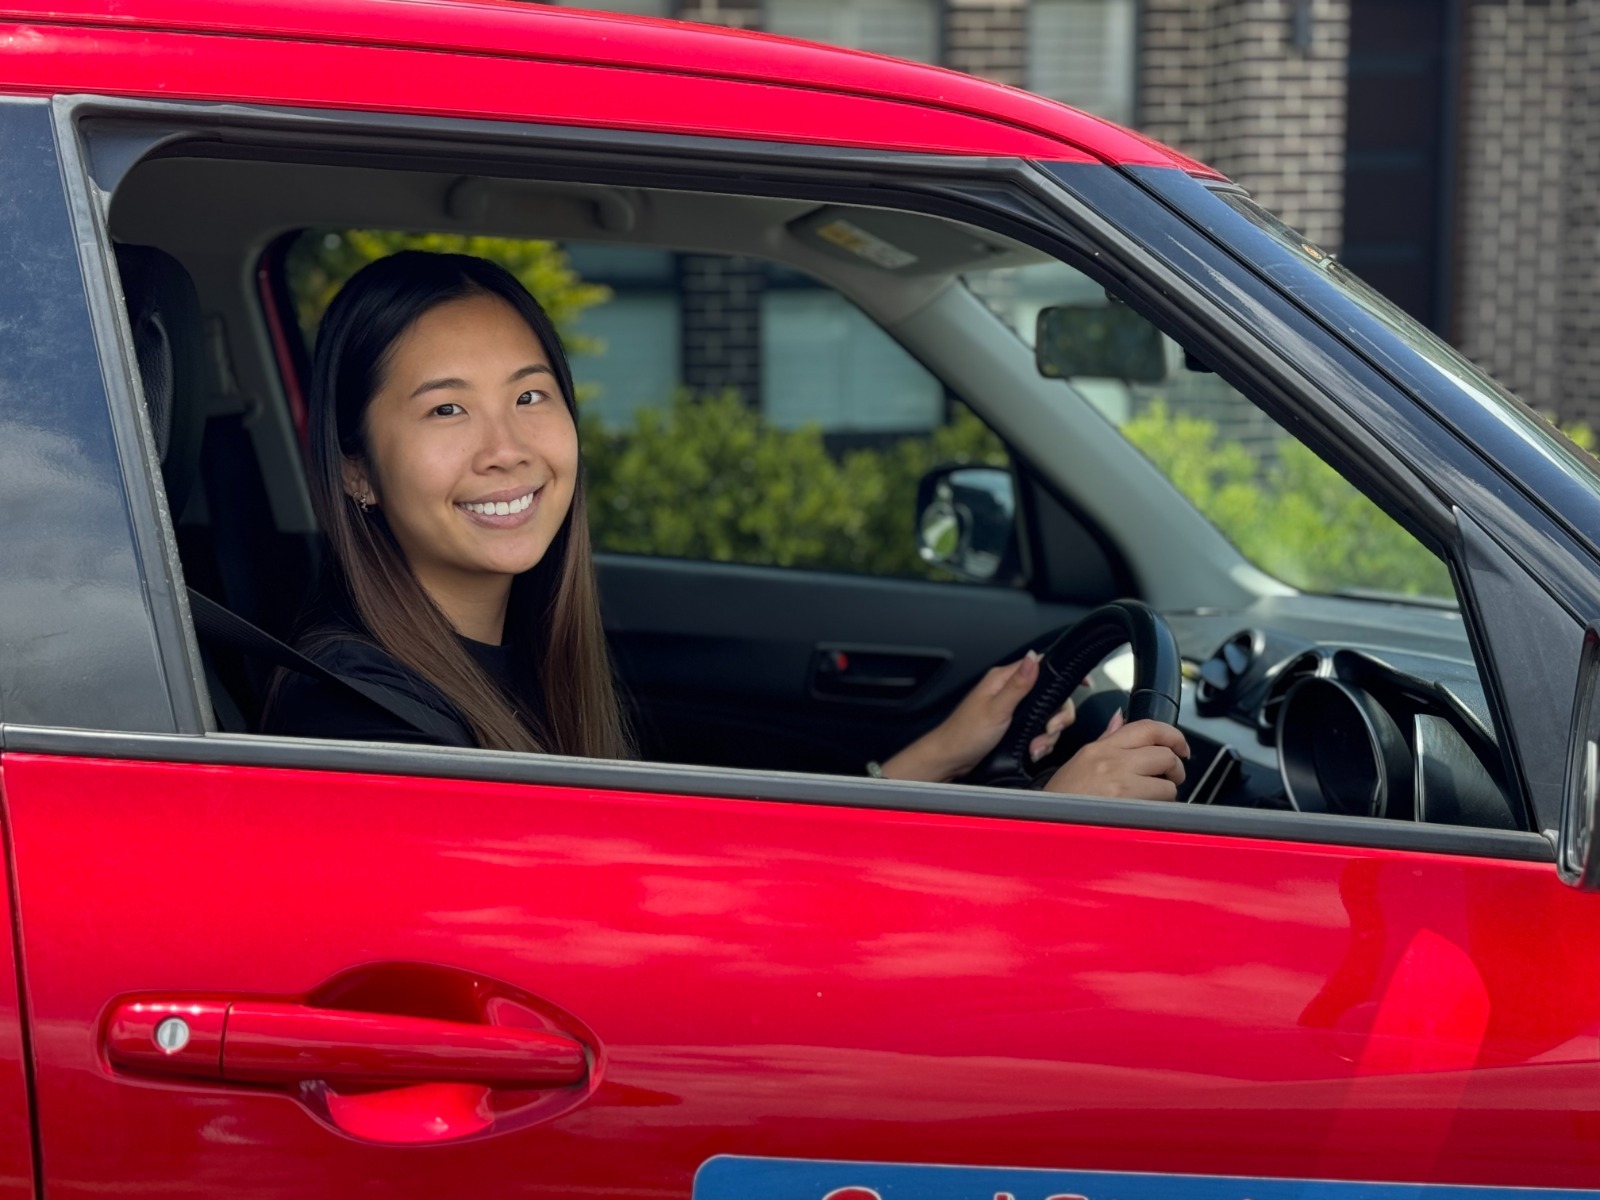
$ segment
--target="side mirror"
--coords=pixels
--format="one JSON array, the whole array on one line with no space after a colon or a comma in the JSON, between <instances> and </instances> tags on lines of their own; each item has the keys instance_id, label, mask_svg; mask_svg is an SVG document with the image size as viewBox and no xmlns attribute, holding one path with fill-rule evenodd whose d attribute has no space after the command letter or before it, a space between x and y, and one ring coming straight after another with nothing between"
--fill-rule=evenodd
<instances>
[{"instance_id":1,"label":"side mirror","mask_svg":"<svg viewBox=\"0 0 1600 1200\"><path fill-rule=\"evenodd\" d=\"M1571 723L1561 825L1558 836L1557 863L1562 880L1582 890L1600 890L1600 831L1596 828L1597 810L1600 806L1600 623L1590 622L1583 637Z\"/></svg>"},{"instance_id":2,"label":"side mirror","mask_svg":"<svg viewBox=\"0 0 1600 1200\"><path fill-rule=\"evenodd\" d=\"M1041 375L1052 378L1106 378L1139 383L1156 383L1167 378L1166 348L1160 331L1133 309L1118 301L1102 305L1063 305L1044 308L1038 313L1035 344L1036 366Z\"/></svg>"},{"instance_id":3,"label":"side mirror","mask_svg":"<svg viewBox=\"0 0 1600 1200\"><path fill-rule=\"evenodd\" d=\"M919 555L925 561L971 581L988 582L994 579L1013 548L1016 506L1012 475L1002 467L942 466L927 473L918 485L917 526Z\"/></svg>"}]
</instances>

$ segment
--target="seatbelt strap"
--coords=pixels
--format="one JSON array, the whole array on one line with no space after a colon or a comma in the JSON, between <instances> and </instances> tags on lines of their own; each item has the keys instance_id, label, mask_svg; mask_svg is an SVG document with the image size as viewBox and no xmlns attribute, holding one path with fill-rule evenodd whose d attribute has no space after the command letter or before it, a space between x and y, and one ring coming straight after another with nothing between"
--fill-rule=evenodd
<instances>
[{"instance_id":1,"label":"seatbelt strap","mask_svg":"<svg viewBox=\"0 0 1600 1200\"><path fill-rule=\"evenodd\" d=\"M462 726L414 699L384 685L332 672L190 587L188 596L196 630L201 637L222 643L244 654L256 656L283 668L355 693L412 728L445 745L470 746L476 745Z\"/></svg>"},{"instance_id":2,"label":"seatbelt strap","mask_svg":"<svg viewBox=\"0 0 1600 1200\"><path fill-rule=\"evenodd\" d=\"M211 655L202 655L203 669L213 708L219 724L226 733L247 733L251 731L250 724L232 695L223 682Z\"/></svg>"}]
</instances>

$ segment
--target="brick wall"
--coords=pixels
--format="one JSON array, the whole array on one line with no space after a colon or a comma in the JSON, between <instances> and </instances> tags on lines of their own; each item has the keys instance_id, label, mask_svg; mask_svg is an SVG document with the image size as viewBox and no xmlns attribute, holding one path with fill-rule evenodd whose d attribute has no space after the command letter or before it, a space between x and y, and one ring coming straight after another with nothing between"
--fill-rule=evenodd
<instances>
[{"instance_id":1,"label":"brick wall","mask_svg":"<svg viewBox=\"0 0 1600 1200\"><path fill-rule=\"evenodd\" d=\"M1560 380L1563 266L1567 253L1563 232L1567 41L1570 11L1566 0L1496 0L1470 4L1466 14L1465 90L1461 146L1460 245L1456 338L1459 348L1536 408L1555 409L1562 405Z\"/></svg>"},{"instance_id":2,"label":"brick wall","mask_svg":"<svg viewBox=\"0 0 1600 1200\"><path fill-rule=\"evenodd\" d=\"M1214 87L1210 57L1215 4L1212 0L1145 0L1140 29L1141 72L1139 82L1139 127L1159 140L1205 161L1209 156L1212 134L1211 103Z\"/></svg>"},{"instance_id":3,"label":"brick wall","mask_svg":"<svg viewBox=\"0 0 1600 1200\"><path fill-rule=\"evenodd\" d=\"M1026 86L1026 46L1028 10L1026 0L946 0L944 20L944 64L955 69L1011 86Z\"/></svg>"},{"instance_id":4,"label":"brick wall","mask_svg":"<svg viewBox=\"0 0 1600 1200\"><path fill-rule=\"evenodd\" d=\"M1562 191L1566 202L1562 235L1564 276L1560 304L1560 410L1567 416L1600 424L1600 7L1591 1L1573 6L1568 34L1566 130L1565 156L1568 176Z\"/></svg>"},{"instance_id":5,"label":"brick wall","mask_svg":"<svg viewBox=\"0 0 1600 1200\"><path fill-rule=\"evenodd\" d=\"M685 254L679 257L683 384L698 391L737 390L749 403L759 402L761 383L761 300L766 280L761 262L739 257Z\"/></svg>"},{"instance_id":6,"label":"brick wall","mask_svg":"<svg viewBox=\"0 0 1600 1200\"><path fill-rule=\"evenodd\" d=\"M765 279L761 262L737 257L686 254L679 257L682 383L698 391L736 390L752 405L759 405L761 392L761 301ZM743 29L762 29L764 16L762 0L677 0L677 18Z\"/></svg>"},{"instance_id":7,"label":"brick wall","mask_svg":"<svg viewBox=\"0 0 1600 1200\"><path fill-rule=\"evenodd\" d=\"M1323 246L1336 250L1341 236L1349 18L1348 0L1310 0L1307 45L1294 45L1291 5L1283 0L1145 0L1141 26L1140 127L1153 136L1222 170L1284 219Z\"/></svg>"}]
</instances>

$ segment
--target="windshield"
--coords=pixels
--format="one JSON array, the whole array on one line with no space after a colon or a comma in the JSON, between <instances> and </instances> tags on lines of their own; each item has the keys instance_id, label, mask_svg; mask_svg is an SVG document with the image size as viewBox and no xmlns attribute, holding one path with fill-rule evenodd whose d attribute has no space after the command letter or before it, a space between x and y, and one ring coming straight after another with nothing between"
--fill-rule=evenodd
<instances>
[{"instance_id":1,"label":"windshield","mask_svg":"<svg viewBox=\"0 0 1600 1200\"><path fill-rule=\"evenodd\" d=\"M1600 465L1592 455L1594 435L1586 426L1562 432L1433 333L1326 252L1242 193L1218 188L1213 194L1268 235L1317 268L1333 285L1396 333L1439 374L1498 416L1502 424L1575 481L1600 497Z\"/></svg>"},{"instance_id":2,"label":"windshield","mask_svg":"<svg viewBox=\"0 0 1600 1200\"><path fill-rule=\"evenodd\" d=\"M1063 371L1064 383L1082 395L1127 438L1256 566L1298 589L1328 593L1357 593L1454 600L1454 590L1445 564L1355 488L1236 389L1146 323L1142 339L1129 320L1144 323L1114 303L1094 280L1064 263L1050 262L970 273L964 282L1032 348L1041 311L1051 308L1060 319L1050 327L1079 348L1098 342L1100 353L1079 356L1090 368ZM1104 344L1110 336L1123 344L1108 351Z\"/></svg>"}]
</instances>

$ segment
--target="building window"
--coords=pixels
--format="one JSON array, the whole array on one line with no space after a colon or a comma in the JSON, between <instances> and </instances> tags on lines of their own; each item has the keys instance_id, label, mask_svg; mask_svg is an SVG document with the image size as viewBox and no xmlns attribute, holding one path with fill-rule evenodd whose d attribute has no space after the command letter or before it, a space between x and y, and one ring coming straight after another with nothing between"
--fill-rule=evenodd
<instances>
[{"instance_id":1,"label":"building window","mask_svg":"<svg viewBox=\"0 0 1600 1200\"><path fill-rule=\"evenodd\" d=\"M946 420L943 385L891 337L842 296L826 287L801 285L769 288L762 297L762 410L770 425L784 430L814 425L829 434L885 434L928 433ZM773 270L774 282L794 282L792 273Z\"/></svg>"},{"instance_id":2,"label":"building window","mask_svg":"<svg viewBox=\"0 0 1600 1200\"><path fill-rule=\"evenodd\" d=\"M1134 76L1136 36L1136 0L1033 0L1029 14L1028 77L1030 90L1122 124L1131 124L1134 118Z\"/></svg>"},{"instance_id":3,"label":"building window","mask_svg":"<svg viewBox=\"0 0 1600 1200\"><path fill-rule=\"evenodd\" d=\"M573 374L586 410L611 427L631 425L639 409L665 407L680 387L681 309L674 256L668 252L625 246L569 244L564 247L568 264L582 280L606 284L613 295L606 301L582 311L574 322L574 330L583 339L572 359Z\"/></svg>"},{"instance_id":4,"label":"building window","mask_svg":"<svg viewBox=\"0 0 1600 1200\"><path fill-rule=\"evenodd\" d=\"M939 7L935 0L766 0L766 27L769 32L924 62L937 62L939 54Z\"/></svg>"}]
</instances>

